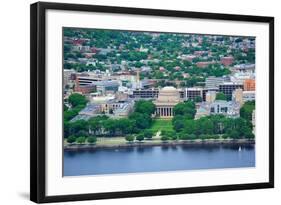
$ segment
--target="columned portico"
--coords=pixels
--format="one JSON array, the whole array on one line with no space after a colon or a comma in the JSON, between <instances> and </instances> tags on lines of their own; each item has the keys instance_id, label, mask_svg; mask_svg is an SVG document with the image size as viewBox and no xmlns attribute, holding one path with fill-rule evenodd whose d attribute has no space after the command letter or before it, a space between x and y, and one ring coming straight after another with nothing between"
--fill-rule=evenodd
<instances>
[{"instance_id":1,"label":"columned portico","mask_svg":"<svg viewBox=\"0 0 281 205\"><path fill-rule=\"evenodd\" d=\"M158 116L163 116L172 117L173 115L173 108L171 107L167 107L163 106L161 107L157 107L156 109L156 113L154 113Z\"/></svg>"},{"instance_id":2,"label":"columned portico","mask_svg":"<svg viewBox=\"0 0 281 205\"><path fill-rule=\"evenodd\" d=\"M159 94L157 100L153 102L156 106L156 109L155 114L157 117L164 118L171 118L174 116L174 112L173 109L175 105L182 101L180 98L180 97L179 93L177 89L173 87L165 87L159 91Z\"/></svg>"}]
</instances>

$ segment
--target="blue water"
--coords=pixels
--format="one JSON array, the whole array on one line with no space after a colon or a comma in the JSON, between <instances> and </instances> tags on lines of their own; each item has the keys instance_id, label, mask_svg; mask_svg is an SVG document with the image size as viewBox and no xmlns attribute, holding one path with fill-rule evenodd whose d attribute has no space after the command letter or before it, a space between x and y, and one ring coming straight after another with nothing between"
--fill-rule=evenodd
<instances>
[{"instance_id":1,"label":"blue water","mask_svg":"<svg viewBox=\"0 0 281 205\"><path fill-rule=\"evenodd\" d=\"M64 176L90 175L105 174L130 173L145 172L173 171L180 170L212 169L219 168L228 168L251 167L255 166L255 145L179 145L175 146L164 146L142 147L136 147L113 149L71 150L64 150Z\"/></svg>"}]
</instances>

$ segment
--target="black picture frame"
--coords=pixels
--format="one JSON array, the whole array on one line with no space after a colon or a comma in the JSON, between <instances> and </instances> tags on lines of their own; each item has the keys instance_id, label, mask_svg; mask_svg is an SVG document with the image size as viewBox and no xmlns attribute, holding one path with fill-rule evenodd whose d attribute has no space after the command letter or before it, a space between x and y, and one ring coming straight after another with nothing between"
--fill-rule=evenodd
<instances>
[{"instance_id":1,"label":"black picture frame","mask_svg":"<svg viewBox=\"0 0 281 205\"><path fill-rule=\"evenodd\" d=\"M55 3L39 2L31 5L30 10L30 94L30 159L30 200L39 203L84 200L91 200L115 198L148 196L193 193L252 189L269 188L274 188L274 18L272 17L210 13L165 10L136 8L117 7L90 5L75 4ZM120 192L95 193L67 195L51 196L46 196L46 183L45 179L46 175L46 157L45 153L46 149L46 130L45 126L46 106L46 92L45 94L46 85L45 76L46 72L45 63L46 13L47 9L60 10L93 12L131 14L170 17L175 17L201 19L207 19L237 21L258 22L267 23L269 26L269 104L269 164L269 181L261 183L237 184L233 184L216 186L210 186L183 188L176 188L152 190L124 191Z\"/></svg>"}]
</instances>

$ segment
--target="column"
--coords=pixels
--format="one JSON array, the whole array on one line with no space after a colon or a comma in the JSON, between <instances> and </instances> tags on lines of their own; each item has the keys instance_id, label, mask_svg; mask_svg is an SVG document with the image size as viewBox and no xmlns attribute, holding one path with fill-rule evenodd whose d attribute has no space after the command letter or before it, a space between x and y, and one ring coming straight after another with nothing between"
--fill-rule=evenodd
<instances>
[{"instance_id":1,"label":"column","mask_svg":"<svg viewBox=\"0 0 281 205\"><path fill-rule=\"evenodd\" d=\"M167 110L168 108L168 116L170 116L170 108L168 106Z\"/></svg>"}]
</instances>

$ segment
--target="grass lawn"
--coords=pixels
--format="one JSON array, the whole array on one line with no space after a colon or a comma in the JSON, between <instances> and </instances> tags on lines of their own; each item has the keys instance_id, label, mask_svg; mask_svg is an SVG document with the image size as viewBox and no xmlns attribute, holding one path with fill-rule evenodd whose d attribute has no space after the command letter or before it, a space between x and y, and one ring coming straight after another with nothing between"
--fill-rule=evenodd
<instances>
[{"instance_id":1,"label":"grass lawn","mask_svg":"<svg viewBox=\"0 0 281 205\"><path fill-rule=\"evenodd\" d=\"M98 144L105 145L112 145L125 144L127 143L124 137L100 137L98 138L97 139L97 143L95 144L100 145Z\"/></svg>"},{"instance_id":2,"label":"grass lawn","mask_svg":"<svg viewBox=\"0 0 281 205\"><path fill-rule=\"evenodd\" d=\"M151 130L155 133L159 131L173 131L172 120L173 119L154 119L153 122L152 127L149 129Z\"/></svg>"}]
</instances>

